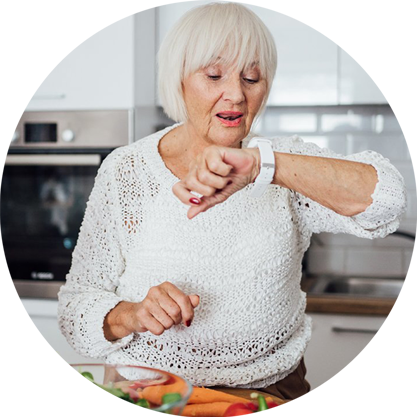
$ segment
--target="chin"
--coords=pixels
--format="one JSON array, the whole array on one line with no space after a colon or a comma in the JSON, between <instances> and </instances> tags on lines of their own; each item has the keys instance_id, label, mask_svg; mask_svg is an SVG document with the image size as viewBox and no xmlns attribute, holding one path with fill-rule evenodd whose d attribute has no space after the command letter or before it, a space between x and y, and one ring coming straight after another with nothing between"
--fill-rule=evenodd
<instances>
[{"instance_id":1,"label":"chin","mask_svg":"<svg viewBox=\"0 0 417 417\"><path fill-rule=\"evenodd\" d=\"M210 138L212 143L215 145L219 146L228 147L238 147L239 143L248 135L241 131L239 133L238 131L232 132L228 132L226 131L215 136L215 137Z\"/></svg>"}]
</instances>

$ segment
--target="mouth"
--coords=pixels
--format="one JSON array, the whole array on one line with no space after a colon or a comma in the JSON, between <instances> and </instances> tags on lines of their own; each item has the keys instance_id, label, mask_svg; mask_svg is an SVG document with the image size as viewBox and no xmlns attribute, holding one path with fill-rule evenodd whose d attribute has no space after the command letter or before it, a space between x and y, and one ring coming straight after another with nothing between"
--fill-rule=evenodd
<instances>
[{"instance_id":1,"label":"mouth","mask_svg":"<svg viewBox=\"0 0 417 417\"><path fill-rule=\"evenodd\" d=\"M243 115L244 114L240 112L226 111L225 112L221 112L216 114L216 116L219 120L222 123L228 126L235 126L239 125L242 120Z\"/></svg>"}]
</instances>

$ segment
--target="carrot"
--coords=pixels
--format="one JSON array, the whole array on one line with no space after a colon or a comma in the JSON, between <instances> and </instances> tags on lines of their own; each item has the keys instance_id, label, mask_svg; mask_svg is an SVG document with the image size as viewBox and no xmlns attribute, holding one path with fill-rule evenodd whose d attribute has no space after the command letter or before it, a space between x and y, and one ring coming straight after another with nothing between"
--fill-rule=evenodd
<instances>
[{"instance_id":1,"label":"carrot","mask_svg":"<svg viewBox=\"0 0 417 417\"><path fill-rule=\"evenodd\" d=\"M196 404L186 405L181 415L191 417L222 417L228 408L232 404L229 402L214 402L210 403Z\"/></svg>"},{"instance_id":2,"label":"carrot","mask_svg":"<svg viewBox=\"0 0 417 417\"><path fill-rule=\"evenodd\" d=\"M241 397L215 390L202 387L193 387L193 390L187 404L202 404L220 402L236 403L237 402L244 403L251 402L251 401ZM184 389L184 383L179 378L175 378L173 383L168 385L164 385L152 386L144 388L142 392L139 393L140 397L158 405L162 404L162 398L165 394L178 392L181 393Z\"/></svg>"},{"instance_id":3,"label":"carrot","mask_svg":"<svg viewBox=\"0 0 417 417\"><path fill-rule=\"evenodd\" d=\"M174 382L170 384L166 385L161 385L151 386L144 388L142 392L139 393L139 397L145 399L149 402L159 405L163 404L162 403L162 398L165 394L172 393L182 393L185 386L183 381L176 377L172 376L174 378Z\"/></svg>"},{"instance_id":4,"label":"carrot","mask_svg":"<svg viewBox=\"0 0 417 417\"><path fill-rule=\"evenodd\" d=\"M235 403L237 402L244 403L251 402L251 401L234 395L215 390L202 387L193 387L193 391L188 401L188 404L199 404L221 402Z\"/></svg>"}]
</instances>

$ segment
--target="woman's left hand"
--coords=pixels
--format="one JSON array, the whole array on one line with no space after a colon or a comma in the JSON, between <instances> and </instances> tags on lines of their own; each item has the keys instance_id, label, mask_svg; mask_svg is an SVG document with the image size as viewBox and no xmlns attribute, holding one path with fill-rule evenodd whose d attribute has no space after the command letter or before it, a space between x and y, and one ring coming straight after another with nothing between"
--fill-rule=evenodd
<instances>
[{"instance_id":1,"label":"woman's left hand","mask_svg":"<svg viewBox=\"0 0 417 417\"><path fill-rule=\"evenodd\" d=\"M223 202L233 194L254 181L259 172L259 153L258 149L239 149L216 146L209 146L189 164L189 172L185 178L173 186L173 192L183 203L191 206L187 214L188 218L190 219L216 205ZM199 198L190 191L198 193L203 196Z\"/></svg>"}]
</instances>

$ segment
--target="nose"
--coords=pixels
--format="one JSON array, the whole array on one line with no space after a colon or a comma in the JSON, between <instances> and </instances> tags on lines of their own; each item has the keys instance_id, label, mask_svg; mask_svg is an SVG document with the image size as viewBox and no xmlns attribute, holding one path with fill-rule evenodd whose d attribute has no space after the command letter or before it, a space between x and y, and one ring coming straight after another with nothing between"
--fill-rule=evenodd
<instances>
[{"instance_id":1,"label":"nose","mask_svg":"<svg viewBox=\"0 0 417 417\"><path fill-rule=\"evenodd\" d=\"M245 97L242 86L241 81L240 75L238 76L234 76L229 78L224 85L223 98L225 101L229 101L234 104L238 104L244 101Z\"/></svg>"}]
</instances>

